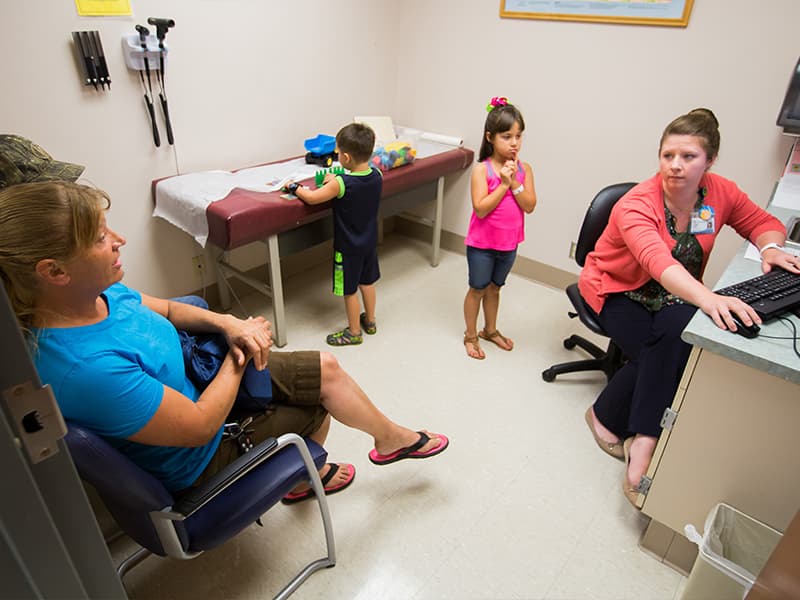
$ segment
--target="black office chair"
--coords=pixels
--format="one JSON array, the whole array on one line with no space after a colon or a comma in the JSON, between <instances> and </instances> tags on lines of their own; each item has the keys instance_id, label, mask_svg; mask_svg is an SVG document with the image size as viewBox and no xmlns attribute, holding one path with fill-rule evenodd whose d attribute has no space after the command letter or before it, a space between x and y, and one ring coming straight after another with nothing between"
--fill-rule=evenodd
<instances>
[{"instance_id":1,"label":"black office chair","mask_svg":"<svg viewBox=\"0 0 800 600\"><path fill-rule=\"evenodd\" d=\"M615 184L603 188L593 199L585 215L576 245L575 258L578 265L583 267L586 257L594 248L595 244L607 225L611 210L618 200L637 184L628 182ZM590 354L593 358L553 365L542 372L542 378L550 383L559 375L567 373L597 370L603 371L608 379L624 364L625 358L621 350L613 341L609 339L608 348L604 350L581 336L572 335L563 341L564 347L571 350L578 346ZM570 318L579 317L581 322L592 331L597 334L608 337L597 319L595 314L579 293L577 282L566 287L566 293L576 312L568 312Z\"/></svg>"}]
</instances>

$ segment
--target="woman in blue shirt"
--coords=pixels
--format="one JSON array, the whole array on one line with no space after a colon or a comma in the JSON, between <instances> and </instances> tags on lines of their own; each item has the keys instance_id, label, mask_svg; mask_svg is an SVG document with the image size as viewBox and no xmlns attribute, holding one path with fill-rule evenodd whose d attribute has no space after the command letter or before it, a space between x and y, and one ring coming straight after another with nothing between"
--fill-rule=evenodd
<instances>
[{"instance_id":1,"label":"woman in blue shirt","mask_svg":"<svg viewBox=\"0 0 800 600\"><path fill-rule=\"evenodd\" d=\"M271 324L262 317L238 318L135 292L121 283L124 274L120 250L126 240L106 225L105 212L111 202L103 191L68 182L19 184L0 191L0 275L23 332L27 335L41 379L52 386L64 417L94 430L173 490L181 490L210 476L237 456L237 446L222 439L223 426L232 408L247 362L271 376L273 398L266 411L254 415L252 441L293 431L324 444L331 417L372 435L375 445L368 458L375 464L387 464L406 458L426 458L442 452L449 444L446 436L399 426L379 411L331 354L315 352L272 352ZM185 370L178 329L192 333L215 332L224 336L230 348L213 380L202 390L195 388ZM346 488L355 476L353 464L327 464L320 471L329 493ZM288 497L291 502L311 496L305 484Z\"/></svg>"}]
</instances>

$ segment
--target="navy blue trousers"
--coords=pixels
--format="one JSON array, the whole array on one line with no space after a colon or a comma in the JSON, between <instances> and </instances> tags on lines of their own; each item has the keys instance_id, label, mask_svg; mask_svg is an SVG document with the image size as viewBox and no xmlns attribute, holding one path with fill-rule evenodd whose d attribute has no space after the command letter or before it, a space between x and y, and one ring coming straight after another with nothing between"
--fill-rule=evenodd
<instances>
[{"instance_id":1,"label":"navy blue trousers","mask_svg":"<svg viewBox=\"0 0 800 600\"><path fill-rule=\"evenodd\" d=\"M595 414L601 423L620 438L627 438L637 433L657 437L661 431L660 423L665 409L671 405L692 346L680 339L680 334L698 309L694 306L686 304L669 305L654 313L622 294L615 294L608 297L599 316L599 322L629 360L611 379L594 404Z\"/></svg>"}]
</instances>

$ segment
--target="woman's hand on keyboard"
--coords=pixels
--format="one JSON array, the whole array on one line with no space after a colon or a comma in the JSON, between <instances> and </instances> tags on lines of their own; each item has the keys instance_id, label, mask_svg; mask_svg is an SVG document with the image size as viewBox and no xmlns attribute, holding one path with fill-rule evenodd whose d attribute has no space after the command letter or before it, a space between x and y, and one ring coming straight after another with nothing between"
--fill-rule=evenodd
<instances>
[{"instance_id":1,"label":"woman's hand on keyboard","mask_svg":"<svg viewBox=\"0 0 800 600\"><path fill-rule=\"evenodd\" d=\"M766 250L762 253L762 259L761 266L764 273L770 272L773 267L778 267L790 272L796 273L800 273L800 257L794 255L784 251L779 248L774 247Z\"/></svg>"}]
</instances>

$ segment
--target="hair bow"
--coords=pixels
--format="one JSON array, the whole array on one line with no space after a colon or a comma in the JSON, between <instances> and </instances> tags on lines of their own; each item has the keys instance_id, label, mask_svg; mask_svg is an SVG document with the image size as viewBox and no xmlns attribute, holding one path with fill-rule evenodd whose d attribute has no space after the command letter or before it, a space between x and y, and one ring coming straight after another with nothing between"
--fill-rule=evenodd
<instances>
[{"instance_id":1,"label":"hair bow","mask_svg":"<svg viewBox=\"0 0 800 600\"><path fill-rule=\"evenodd\" d=\"M508 101L506 97L492 97L489 103L486 108L487 112L491 112L494 108L507 105Z\"/></svg>"}]
</instances>

